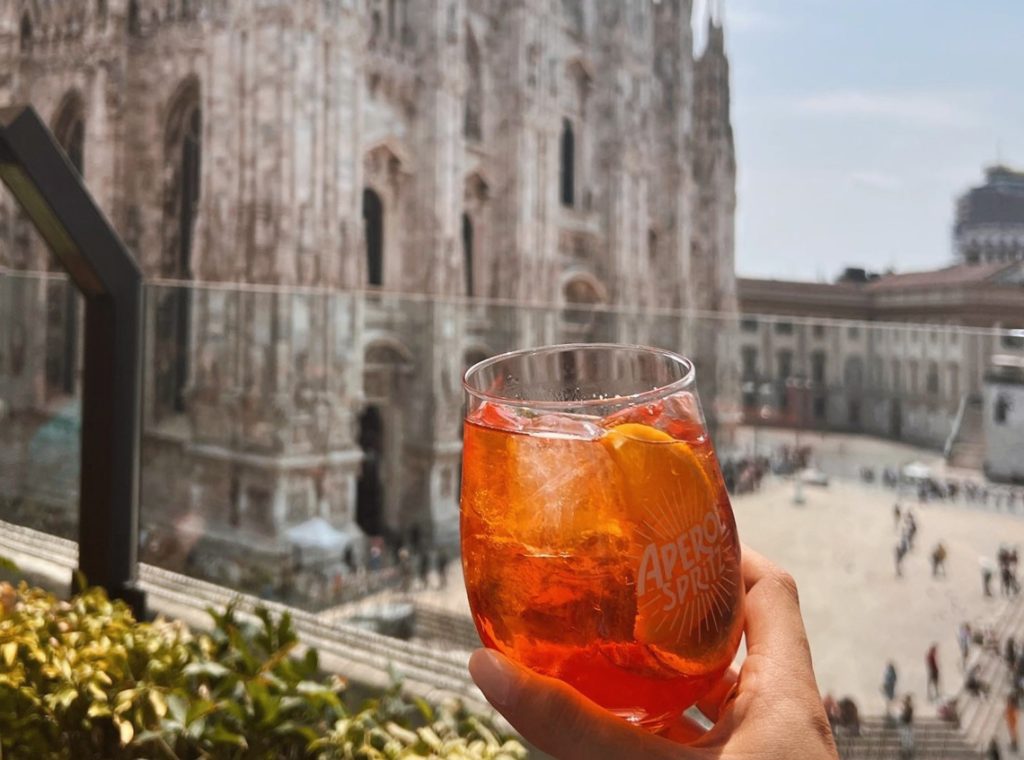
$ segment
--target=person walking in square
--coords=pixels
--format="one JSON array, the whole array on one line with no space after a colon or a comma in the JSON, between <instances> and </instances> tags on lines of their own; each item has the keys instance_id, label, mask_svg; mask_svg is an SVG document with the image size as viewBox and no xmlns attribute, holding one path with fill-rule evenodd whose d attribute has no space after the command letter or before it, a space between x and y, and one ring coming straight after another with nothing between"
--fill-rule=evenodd
<instances>
[{"instance_id":1,"label":"person walking in square","mask_svg":"<svg viewBox=\"0 0 1024 760\"><path fill-rule=\"evenodd\" d=\"M1014 690L1008 695L1006 707L1004 715L1010 742L1009 747L1012 753L1017 754L1019 746L1019 704L1020 696L1018 691Z\"/></svg>"},{"instance_id":2,"label":"person walking in square","mask_svg":"<svg viewBox=\"0 0 1024 760\"><path fill-rule=\"evenodd\" d=\"M447 586L448 576L448 569L450 561L448 553L445 549L441 549L438 556L437 567L439 578L439 587L444 590Z\"/></svg>"},{"instance_id":3,"label":"person walking in square","mask_svg":"<svg viewBox=\"0 0 1024 760\"><path fill-rule=\"evenodd\" d=\"M931 555L932 571L933 578L937 577L940 571L943 577L946 577L945 562L947 555L947 551L943 543L939 542L934 549Z\"/></svg>"},{"instance_id":4,"label":"person walking in square","mask_svg":"<svg viewBox=\"0 0 1024 760\"><path fill-rule=\"evenodd\" d=\"M895 547L895 571L896 577L902 577L902 563L908 551L908 544L905 534Z\"/></svg>"},{"instance_id":5,"label":"person walking in square","mask_svg":"<svg viewBox=\"0 0 1024 760\"><path fill-rule=\"evenodd\" d=\"M885 698L885 710L887 717L890 713L891 707L896 698L896 692L898 677L897 671L894 663L890 660L886 666L883 677L882 692Z\"/></svg>"},{"instance_id":6,"label":"person walking in square","mask_svg":"<svg viewBox=\"0 0 1024 760\"><path fill-rule=\"evenodd\" d=\"M961 656L961 669L965 671L970 650L972 634L971 625L965 621L959 625L957 632L957 640Z\"/></svg>"},{"instance_id":7,"label":"person walking in square","mask_svg":"<svg viewBox=\"0 0 1024 760\"><path fill-rule=\"evenodd\" d=\"M917 522L912 512L908 508L905 518L905 531L908 543L909 549L913 551L916 534L918 529Z\"/></svg>"},{"instance_id":8,"label":"person walking in square","mask_svg":"<svg viewBox=\"0 0 1024 760\"><path fill-rule=\"evenodd\" d=\"M992 597L991 583L993 576L993 570L986 557L982 565L983 593L985 597Z\"/></svg>"},{"instance_id":9,"label":"person walking in square","mask_svg":"<svg viewBox=\"0 0 1024 760\"><path fill-rule=\"evenodd\" d=\"M937 652L937 644L933 643L928 650L926 654L926 662L928 678L927 687L928 698L933 701L939 698L940 694L940 676Z\"/></svg>"},{"instance_id":10,"label":"person walking in square","mask_svg":"<svg viewBox=\"0 0 1024 760\"><path fill-rule=\"evenodd\" d=\"M914 710L912 697L910 694L906 694L903 699L900 717L900 751L899 755L901 759L908 759L913 757L915 746L913 728L913 722Z\"/></svg>"}]
</instances>

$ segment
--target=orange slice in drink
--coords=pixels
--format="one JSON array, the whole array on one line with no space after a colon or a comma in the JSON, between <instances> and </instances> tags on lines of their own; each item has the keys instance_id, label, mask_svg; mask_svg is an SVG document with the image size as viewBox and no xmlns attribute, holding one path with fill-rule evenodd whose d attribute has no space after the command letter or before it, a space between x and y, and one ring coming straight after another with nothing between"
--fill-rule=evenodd
<instances>
[{"instance_id":1,"label":"orange slice in drink","mask_svg":"<svg viewBox=\"0 0 1024 760\"><path fill-rule=\"evenodd\" d=\"M739 610L737 553L735 535L730 520L728 525L719 509L717 489L691 446L647 425L628 423L611 428L601 440L619 470L625 490L626 509L634 533L631 550L636 573L637 615L634 628L634 638L670 656L674 664L693 674L719 668L721 656L730 658Z\"/></svg>"}]
</instances>

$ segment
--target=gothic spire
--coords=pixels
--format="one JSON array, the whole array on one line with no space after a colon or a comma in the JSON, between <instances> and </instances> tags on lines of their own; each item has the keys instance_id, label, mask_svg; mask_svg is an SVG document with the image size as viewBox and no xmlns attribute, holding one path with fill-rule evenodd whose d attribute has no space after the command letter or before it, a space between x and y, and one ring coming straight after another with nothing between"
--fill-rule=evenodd
<instances>
[{"instance_id":1,"label":"gothic spire","mask_svg":"<svg viewBox=\"0 0 1024 760\"><path fill-rule=\"evenodd\" d=\"M716 28L721 29L724 25L724 8L725 0L707 0L707 21L709 30Z\"/></svg>"}]
</instances>

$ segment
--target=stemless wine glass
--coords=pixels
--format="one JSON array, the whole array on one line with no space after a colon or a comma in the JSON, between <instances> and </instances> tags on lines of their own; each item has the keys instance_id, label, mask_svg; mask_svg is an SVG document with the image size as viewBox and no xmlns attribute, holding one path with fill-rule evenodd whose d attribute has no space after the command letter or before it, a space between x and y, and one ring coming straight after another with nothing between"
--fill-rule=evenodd
<instances>
[{"instance_id":1,"label":"stemless wine glass","mask_svg":"<svg viewBox=\"0 0 1024 760\"><path fill-rule=\"evenodd\" d=\"M462 558L470 608L483 643L539 673L561 679L613 713L652 731L662 730L710 690L734 659L742 633L743 586L740 571L740 551L733 513L696 394L693 363L668 351L636 346L581 343L504 354L479 363L468 371L463 384L467 395L461 505Z\"/></svg>"}]
</instances>

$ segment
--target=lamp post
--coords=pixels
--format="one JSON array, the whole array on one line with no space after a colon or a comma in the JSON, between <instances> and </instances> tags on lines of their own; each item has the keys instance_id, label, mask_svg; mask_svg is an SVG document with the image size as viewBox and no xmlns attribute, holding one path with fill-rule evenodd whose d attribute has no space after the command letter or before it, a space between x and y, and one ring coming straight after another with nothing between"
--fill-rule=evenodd
<instances>
[{"instance_id":1,"label":"lamp post","mask_svg":"<svg viewBox=\"0 0 1024 760\"><path fill-rule=\"evenodd\" d=\"M786 380L787 394L792 388L797 413L795 423L795 438L794 445L795 451L799 457L801 445L801 434L804 424L808 392L813 385L808 379L799 377L791 377ZM800 470L796 474L793 499L793 503L799 505L805 503L803 491L803 485Z\"/></svg>"},{"instance_id":2,"label":"lamp post","mask_svg":"<svg viewBox=\"0 0 1024 760\"><path fill-rule=\"evenodd\" d=\"M759 454L760 444L760 427L770 421L773 416L773 407L771 403L771 398L772 386L769 382L755 383L755 406L757 410L757 419L754 426L754 455L755 460Z\"/></svg>"}]
</instances>

